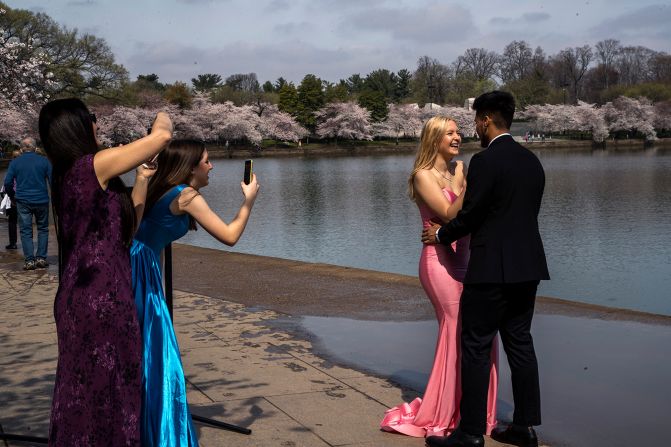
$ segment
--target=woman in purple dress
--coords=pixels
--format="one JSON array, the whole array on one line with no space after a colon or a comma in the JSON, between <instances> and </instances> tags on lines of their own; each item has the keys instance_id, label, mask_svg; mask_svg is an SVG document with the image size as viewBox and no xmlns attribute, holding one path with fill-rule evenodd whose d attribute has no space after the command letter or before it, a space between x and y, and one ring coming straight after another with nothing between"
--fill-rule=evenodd
<instances>
[{"instance_id":1,"label":"woman in purple dress","mask_svg":"<svg viewBox=\"0 0 671 447\"><path fill-rule=\"evenodd\" d=\"M51 446L140 446L141 378L142 342L132 293L129 248L136 226L137 212L141 212L148 180L153 172L139 170L133 195L139 205L135 207L119 175L137 167L163 149L172 136L172 124L167 114L159 113L148 136L120 148L98 150L95 119L81 101L72 98L49 102L41 110L39 120L40 137L53 167L52 199L56 218L61 271L54 307L58 341L58 361L50 421L49 442Z\"/></svg>"}]
</instances>

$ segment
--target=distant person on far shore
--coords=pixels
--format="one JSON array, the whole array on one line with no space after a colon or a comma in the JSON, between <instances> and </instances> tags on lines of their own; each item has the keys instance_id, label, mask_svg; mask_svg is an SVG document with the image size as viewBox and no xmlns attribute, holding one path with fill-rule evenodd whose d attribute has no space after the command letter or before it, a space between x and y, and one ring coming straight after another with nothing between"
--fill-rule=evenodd
<instances>
[{"instance_id":1,"label":"distant person on far shore","mask_svg":"<svg viewBox=\"0 0 671 447\"><path fill-rule=\"evenodd\" d=\"M469 239L467 235L449 245L424 245L419 262L419 275L420 281L435 310L438 323L438 334L433 365L424 396L409 403L404 403L387 411L381 423L382 430L418 437L447 436L457 428L460 418L461 380L460 356L461 297L464 277L469 257ZM454 120L445 116L437 116L428 120L424 125L413 169L408 181L410 196L417 203L424 228L429 227L431 219L446 222L454 218L462 207L466 185L466 169L463 162L454 158L460 154L461 135ZM487 406L487 434L496 426L497 371L498 347L495 342L490 349L491 355L488 359L489 383Z\"/></svg>"},{"instance_id":2,"label":"distant person on far shore","mask_svg":"<svg viewBox=\"0 0 671 447\"><path fill-rule=\"evenodd\" d=\"M49 185L51 184L52 170L51 164L47 158L36 153L36 142L34 138L28 137L21 141L21 155L10 162L4 182L5 190L13 190L15 199L24 260L24 270L31 270L48 267L47 257L49 210ZM37 228L38 241L36 253L33 241L33 217Z\"/></svg>"},{"instance_id":3,"label":"distant person on far shore","mask_svg":"<svg viewBox=\"0 0 671 447\"><path fill-rule=\"evenodd\" d=\"M186 385L178 345L165 299L160 259L162 250L169 244L185 235L190 229L195 231L197 223L216 239L229 246L235 245L243 233L251 213L259 188L255 174L249 184L240 183L243 201L235 217L228 225L211 209L199 191L209 184L209 173L212 169L207 150L202 142L189 140L175 140L158 156L156 172L149 183L144 216L131 247L132 282L137 312L143 339L143 367L141 435L143 446L168 446L198 447L198 441L192 422L186 398Z\"/></svg>"}]
</instances>

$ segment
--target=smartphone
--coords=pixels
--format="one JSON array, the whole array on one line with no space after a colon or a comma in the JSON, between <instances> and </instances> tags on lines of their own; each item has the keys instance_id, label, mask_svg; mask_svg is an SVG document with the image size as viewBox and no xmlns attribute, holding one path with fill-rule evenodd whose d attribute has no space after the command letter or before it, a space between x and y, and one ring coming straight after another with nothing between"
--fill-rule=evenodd
<instances>
[{"instance_id":1,"label":"smartphone","mask_svg":"<svg viewBox=\"0 0 671 447\"><path fill-rule=\"evenodd\" d=\"M156 162L159 155L160 154L155 154L151 159L141 165L147 169L155 169L157 168L157 164Z\"/></svg>"},{"instance_id":2,"label":"smartphone","mask_svg":"<svg viewBox=\"0 0 671 447\"><path fill-rule=\"evenodd\" d=\"M253 160L249 159L244 161L246 162L245 163L243 180L245 184L250 184L252 177L253 170L252 169L253 164Z\"/></svg>"}]
</instances>

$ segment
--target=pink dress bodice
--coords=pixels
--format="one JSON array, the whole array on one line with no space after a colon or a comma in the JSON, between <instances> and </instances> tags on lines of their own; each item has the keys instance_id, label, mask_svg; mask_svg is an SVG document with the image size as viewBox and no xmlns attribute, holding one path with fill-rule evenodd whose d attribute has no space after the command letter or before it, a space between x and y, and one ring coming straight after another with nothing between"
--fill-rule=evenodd
<instances>
[{"instance_id":1,"label":"pink dress bodice","mask_svg":"<svg viewBox=\"0 0 671 447\"><path fill-rule=\"evenodd\" d=\"M470 236L466 236L454 242L449 246L440 244L434 245L424 245L422 256L437 257L440 259L440 263L447 269L449 274L457 281L462 282L466 272L469 258L469 250ZM439 221L434 212L424 203L418 202L418 206L424 229L430 226L429 220ZM443 193L451 204L458 196L447 188L442 188Z\"/></svg>"}]
</instances>

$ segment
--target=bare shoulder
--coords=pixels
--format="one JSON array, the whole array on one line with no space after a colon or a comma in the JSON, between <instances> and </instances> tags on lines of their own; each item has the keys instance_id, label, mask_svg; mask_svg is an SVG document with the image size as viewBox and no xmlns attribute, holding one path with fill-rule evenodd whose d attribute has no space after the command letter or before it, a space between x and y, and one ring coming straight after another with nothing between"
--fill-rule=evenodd
<instances>
[{"instance_id":1,"label":"bare shoulder","mask_svg":"<svg viewBox=\"0 0 671 447\"><path fill-rule=\"evenodd\" d=\"M430 169L420 169L415 173L414 180L415 183L421 182L425 182L429 180L435 180L435 176L432 173Z\"/></svg>"},{"instance_id":2,"label":"bare shoulder","mask_svg":"<svg viewBox=\"0 0 671 447\"><path fill-rule=\"evenodd\" d=\"M176 199L177 204L178 202L179 209L184 210L188 205L192 204L197 197L202 197L199 192L199 191L190 186L187 186L180 192Z\"/></svg>"},{"instance_id":3,"label":"bare shoulder","mask_svg":"<svg viewBox=\"0 0 671 447\"><path fill-rule=\"evenodd\" d=\"M190 197L200 194L197 190L190 186L186 186L180 193L178 197L181 199L181 198L186 197Z\"/></svg>"}]
</instances>

